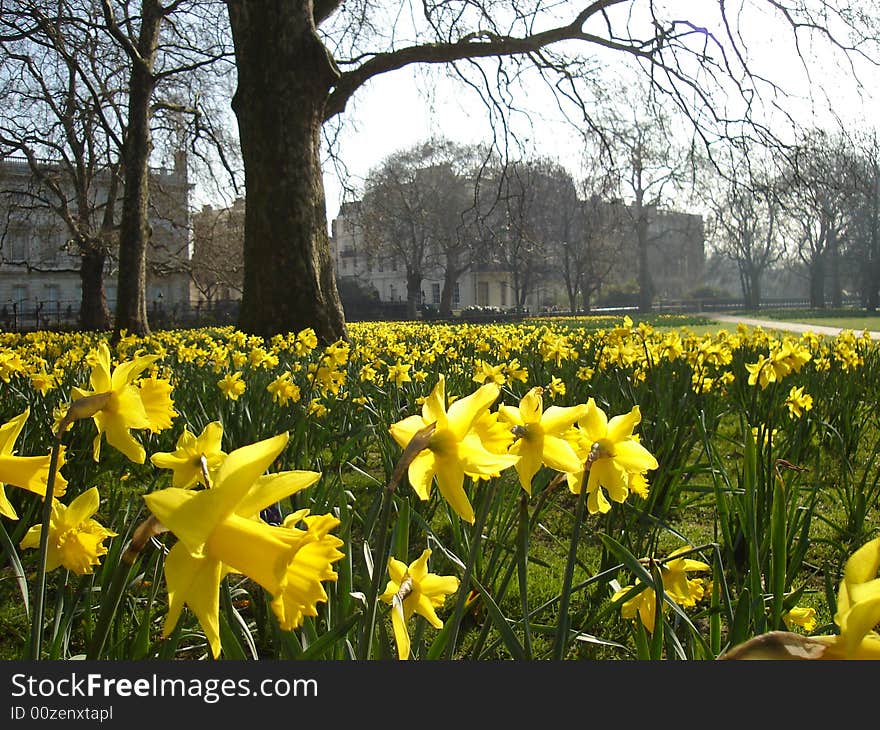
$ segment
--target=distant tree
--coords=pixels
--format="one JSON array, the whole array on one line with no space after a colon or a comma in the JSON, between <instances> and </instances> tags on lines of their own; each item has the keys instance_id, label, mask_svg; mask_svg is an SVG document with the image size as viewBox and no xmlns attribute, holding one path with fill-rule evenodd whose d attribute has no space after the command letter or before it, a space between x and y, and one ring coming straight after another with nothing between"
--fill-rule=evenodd
<instances>
[{"instance_id":1,"label":"distant tree","mask_svg":"<svg viewBox=\"0 0 880 730\"><path fill-rule=\"evenodd\" d=\"M220 4L199 0L171 0L164 6L160 0L141 0L137 2L100 0L106 31L124 53L128 62L128 93L122 153L124 180L119 229L119 267L117 303L112 338L118 340L123 331L140 335L149 334L145 289L147 266L147 250L150 239L149 210L150 206L149 163L153 149L152 122L154 113L169 102L155 96L164 79L186 74L192 75L217 63L231 52L223 36L214 34ZM176 102L171 105L175 113L196 112ZM169 38L162 44L163 29Z\"/></svg>"},{"instance_id":2,"label":"distant tree","mask_svg":"<svg viewBox=\"0 0 880 730\"><path fill-rule=\"evenodd\" d=\"M610 202L615 194L615 179L607 158L603 153L601 140L589 138L584 150L583 178L577 183L577 213L572 240L566 242L561 253L561 274L571 312L577 312L579 300L584 311L589 313L593 296L599 293L620 261L623 220L620 207Z\"/></svg>"},{"instance_id":3,"label":"distant tree","mask_svg":"<svg viewBox=\"0 0 880 730\"><path fill-rule=\"evenodd\" d=\"M71 252L78 256L81 287L80 328L101 331L111 326L104 285L105 268L117 242L116 210L120 187L121 143L120 120L125 104L124 84L119 82L125 67L124 59L111 48L105 48L99 14L90 3L72 1L52 3L25 0L12 6L3 5L0 21L0 156L21 159L27 166L34 184L2 190L8 220L53 216L64 223Z\"/></svg>"},{"instance_id":4,"label":"distant tree","mask_svg":"<svg viewBox=\"0 0 880 730\"><path fill-rule=\"evenodd\" d=\"M392 265L399 262L404 266L407 285L408 316L414 317L421 300L422 281L428 271L438 271L444 280L440 305L441 314L450 315L455 282L471 266L477 239L478 204L475 189L482 159L476 150L444 140L434 139L392 155L368 175L360 218L368 251L377 261Z\"/></svg>"},{"instance_id":5,"label":"distant tree","mask_svg":"<svg viewBox=\"0 0 880 730\"><path fill-rule=\"evenodd\" d=\"M214 209L209 206L205 207L193 217L193 253L190 269L191 280L199 292L209 303L232 296L239 297L242 291L244 223L244 200L239 198L231 208Z\"/></svg>"},{"instance_id":6,"label":"distant tree","mask_svg":"<svg viewBox=\"0 0 880 730\"><path fill-rule=\"evenodd\" d=\"M741 156L733 156L724 177L718 177L715 185L704 185L704 197L711 214L712 239L715 251L727 258L736 265L746 308L756 309L760 307L763 293L762 284L765 273L783 257L785 250L779 228L779 220L781 204L779 198L779 180L771 168L760 166L758 150L749 150Z\"/></svg>"},{"instance_id":7,"label":"distant tree","mask_svg":"<svg viewBox=\"0 0 880 730\"><path fill-rule=\"evenodd\" d=\"M830 281L832 306L841 306L840 249L852 217L856 167L856 160L845 137L829 134L822 130L813 130L794 147L789 167L785 172L785 190L782 199L785 212L784 225L794 241L795 255L804 263L809 273L809 298L811 308L824 308L826 304L826 280Z\"/></svg>"},{"instance_id":8,"label":"distant tree","mask_svg":"<svg viewBox=\"0 0 880 730\"><path fill-rule=\"evenodd\" d=\"M497 247L502 264L511 274L515 305L522 307L541 281L553 274L555 261L571 259L569 247L575 245L580 234L580 206L572 174L554 159L536 158L522 161L511 161L499 174L498 242Z\"/></svg>"},{"instance_id":9,"label":"distant tree","mask_svg":"<svg viewBox=\"0 0 880 730\"><path fill-rule=\"evenodd\" d=\"M854 179L853 215L849 229L849 243L847 255L851 261L857 287L861 293L863 304L869 312L877 312L880 295L880 148L876 131L871 130L857 136L854 145L856 160Z\"/></svg>"},{"instance_id":10,"label":"distant tree","mask_svg":"<svg viewBox=\"0 0 880 730\"><path fill-rule=\"evenodd\" d=\"M682 151L673 134L671 116L664 110L654 89L646 83L635 87L635 102L627 106L620 102L610 114L606 132L610 147L620 197L628 204L621 209L630 219L630 226L635 242L636 260L634 264L639 288L638 307L640 312L652 311L655 291L650 262L650 251L656 241L651 229L651 220L657 210L673 197L675 190L686 176L689 162L686 151ZM623 92L631 99L632 88Z\"/></svg>"},{"instance_id":11,"label":"distant tree","mask_svg":"<svg viewBox=\"0 0 880 730\"><path fill-rule=\"evenodd\" d=\"M850 57L872 57L877 51L873 14L830 2L754 0L738 3L661 3L654 0L591 0L587 2L547 3L532 0L503 3L480 0L461 3L444 0L412 6L413 12L402 12L400 3L375 0L227 0L236 54L238 87L232 102L239 124L248 200L245 239L245 283L239 325L248 332L265 336L312 326L324 342L347 336L330 255L321 155L322 132L374 78L417 64L446 64L453 76L481 91L500 138L504 136L504 110L524 95L520 83L525 79L545 80L563 107L589 127L596 111L608 105L603 74L617 61L639 67L670 103L683 111L709 147L715 141L749 133L765 139L774 137L761 113L782 97L772 69L752 69L751 41L777 27L776 42L786 37ZM650 281L642 258L643 307L649 307Z\"/></svg>"}]
</instances>

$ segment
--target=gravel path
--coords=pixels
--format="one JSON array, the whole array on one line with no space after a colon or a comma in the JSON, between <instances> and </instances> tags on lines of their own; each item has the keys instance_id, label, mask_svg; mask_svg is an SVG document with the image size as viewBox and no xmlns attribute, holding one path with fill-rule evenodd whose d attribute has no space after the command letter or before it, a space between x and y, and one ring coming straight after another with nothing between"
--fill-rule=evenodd
<instances>
[{"instance_id":1,"label":"gravel path","mask_svg":"<svg viewBox=\"0 0 880 730\"><path fill-rule=\"evenodd\" d=\"M775 320L765 320L713 313L703 313L708 318L720 322L730 323L735 325L741 323L748 326L789 331L794 332L812 332L816 334L834 336L838 335L842 330L841 328L814 324ZM872 331L868 333L873 340L880 340L880 332ZM855 334L861 334L861 330L857 330Z\"/></svg>"}]
</instances>

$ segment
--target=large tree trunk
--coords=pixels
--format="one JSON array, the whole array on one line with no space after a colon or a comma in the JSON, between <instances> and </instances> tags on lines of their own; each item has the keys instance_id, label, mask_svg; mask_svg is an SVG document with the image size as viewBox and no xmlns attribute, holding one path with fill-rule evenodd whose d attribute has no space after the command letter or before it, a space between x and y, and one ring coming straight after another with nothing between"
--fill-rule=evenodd
<instances>
[{"instance_id":1,"label":"large tree trunk","mask_svg":"<svg viewBox=\"0 0 880 730\"><path fill-rule=\"evenodd\" d=\"M142 18L137 47L141 60L133 60L129 96L128 119L123 152L124 184L123 201L120 220L119 267L116 312L112 341L118 341L124 330L131 334L144 336L150 333L147 317L146 298L146 253L150 236L149 215L149 159L151 151L150 106L155 83L153 68L164 11L157 0L143 0L142 5Z\"/></svg>"},{"instance_id":2,"label":"large tree trunk","mask_svg":"<svg viewBox=\"0 0 880 730\"><path fill-rule=\"evenodd\" d=\"M102 247L84 247L80 264L81 296L79 322L80 328L86 331L107 331L111 325L111 319L107 304L103 278L106 254Z\"/></svg>"},{"instance_id":3,"label":"large tree trunk","mask_svg":"<svg viewBox=\"0 0 880 730\"><path fill-rule=\"evenodd\" d=\"M636 222L636 232L638 251L638 310L644 313L652 311L654 294L654 290L649 263L649 254L648 224L646 211L639 206Z\"/></svg>"},{"instance_id":4,"label":"large tree trunk","mask_svg":"<svg viewBox=\"0 0 880 730\"><path fill-rule=\"evenodd\" d=\"M441 299L439 305L439 314L443 317L452 317L452 307L454 290L457 279L452 277L452 272L447 269L444 276L444 282L441 293Z\"/></svg>"},{"instance_id":5,"label":"large tree trunk","mask_svg":"<svg viewBox=\"0 0 880 730\"><path fill-rule=\"evenodd\" d=\"M421 286L423 277L421 272L414 272L408 271L406 276L407 286L407 318L412 319L416 319L419 304L421 299Z\"/></svg>"},{"instance_id":6,"label":"large tree trunk","mask_svg":"<svg viewBox=\"0 0 880 730\"><path fill-rule=\"evenodd\" d=\"M840 280L840 267L839 244L836 232L829 233L829 244L827 250L827 254L829 258L830 270L830 295L832 307L839 308L842 306L842 292Z\"/></svg>"},{"instance_id":7,"label":"large tree trunk","mask_svg":"<svg viewBox=\"0 0 880 730\"><path fill-rule=\"evenodd\" d=\"M873 180L870 211L870 248L866 271L867 284L866 305L868 312L877 312L880 295L880 169L875 165L873 169Z\"/></svg>"},{"instance_id":8,"label":"large tree trunk","mask_svg":"<svg viewBox=\"0 0 880 730\"><path fill-rule=\"evenodd\" d=\"M278 0L227 0L233 36L239 84L232 102L238 122L245 176L246 198L244 256L244 284L239 323L241 330L265 337L312 327L323 344L348 338L330 251L320 153L320 137L327 95L337 73L316 32L309 2L297 3L297 11L290 10L291 3Z\"/></svg>"},{"instance_id":9,"label":"large tree trunk","mask_svg":"<svg viewBox=\"0 0 880 730\"><path fill-rule=\"evenodd\" d=\"M816 309L825 309L825 304L824 292L825 290L825 267L824 254L820 254L812 259L809 272L810 280L810 307Z\"/></svg>"}]
</instances>

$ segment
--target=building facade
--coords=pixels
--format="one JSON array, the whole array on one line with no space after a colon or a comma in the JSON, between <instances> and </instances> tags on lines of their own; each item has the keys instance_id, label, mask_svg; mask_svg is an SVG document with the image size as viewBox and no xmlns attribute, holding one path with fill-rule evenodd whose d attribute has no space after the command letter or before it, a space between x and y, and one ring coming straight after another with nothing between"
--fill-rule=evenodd
<instances>
[{"instance_id":1,"label":"building facade","mask_svg":"<svg viewBox=\"0 0 880 730\"><path fill-rule=\"evenodd\" d=\"M35 328L77 323L81 299L80 256L70 230L53 201L54 193L41 188L26 160L0 159L0 325L16 328ZM193 247L190 208L191 185L188 178L186 154L177 154L172 168L155 168L150 172L151 204L149 217L151 236L148 252L146 296L148 309L165 309L189 307L191 302L190 263ZM117 251L111 247L104 271L104 288L110 310L114 311L117 292ZM93 179L91 204L97 205L108 196L109 176L100 173ZM75 215L74 194L62 188L71 197L67 208Z\"/></svg>"},{"instance_id":2,"label":"building facade","mask_svg":"<svg viewBox=\"0 0 880 730\"><path fill-rule=\"evenodd\" d=\"M699 215L653 208L646 211L647 223L648 259L655 299L659 301L682 300L703 283L705 261L703 217ZM407 297L406 273L404 264L392 256L378 254L367 247L360 220L361 204L356 201L343 204L331 227L331 248L341 289L356 288L362 292L371 292L382 303L406 302ZM485 253L482 261L475 262L457 279L452 302L453 314L469 308L490 308L508 311L516 308L514 273ZM612 253L613 262L603 282L603 287L624 289L637 285L638 242L632 208L621 203L607 203L608 208L620 207L605 216L618 222L601 235L605 238L598 245ZM526 297L525 308L530 312L568 309L568 303L561 272L561 245L546 244L540 262L541 271L532 278ZM437 308L440 303L444 282L443 267L426 265L421 290L421 304Z\"/></svg>"}]
</instances>

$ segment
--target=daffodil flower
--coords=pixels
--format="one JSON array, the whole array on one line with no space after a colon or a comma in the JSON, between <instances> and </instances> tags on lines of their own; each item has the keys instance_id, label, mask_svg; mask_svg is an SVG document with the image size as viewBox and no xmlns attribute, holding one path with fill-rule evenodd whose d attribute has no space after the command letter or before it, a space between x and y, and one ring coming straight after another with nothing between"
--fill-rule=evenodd
<instances>
[{"instance_id":1,"label":"daffodil flower","mask_svg":"<svg viewBox=\"0 0 880 730\"><path fill-rule=\"evenodd\" d=\"M639 406L634 406L628 414L615 416L609 420L603 410L597 406L594 399L590 397L583 416L578 420L575 446L582 464L589 461L589 467L568 475L568 485L571 493L579 494L584 487L585 480L588 493L588 509L591 514L609 512L610 504L606 498L603 489L607 489L611 500L622 504L630 492L630 481L635 474L640 481L639 487L643 489L642 476L646 471L658 468L658 463L655 458L632 434L641 419Z\"/></svg>"},{"instance_id":2,"label":"daffodil flower","mask_svg":"<svg viewBox=\"0 0 880 730\"><path fill-rule=\"evenodd\" d=\"M99 508L100 499L97 487L93 487L78 496L67 506L54 498L50 518L46 570L50 571L62 565L69 570L80 575L93 573L93 567L100 564L99 558L107 553L108 549L103 543L105 539L117 535L92 518ZM43 525L39 524L31 528L19 544L22 549L39 548Z\"/></svg>"},{"instance_id":3,"label":"daffodil flower","mask_svg":"<svg viewBox=\"0 0 880 730\"><path fill-rule=\"evenodd\" d=\"M475 519L473 509L464 489L464 477L496 476L501 470L514 465L519 457L513 455L492 453L483 444L479 436L473 429L474 422L495 402L500 394L500 387L494 383L487 383L468 396L458 399L447 407L445 377L441 374L435 387L423 404L422 414L408 417L390 426L390 434L403 449L407 446L417 432L429 425L436 424L436 428L427 445L413 460L408 468L408 476L413 489L422 500L429 500L432 481L435 476L441 494L460 517L471 524Z\"/></svg>"},{"instance_id":4,"label":"daffodil flower","mask_svg":"<svg viewBox=\"0 0 880 730\"><path fill-rule=\"evenodd\" d=\"M408 566L404 563L392 557L388 561L389 583L380 599L392 605L391 618L399 659L404 660L409 658L411 645L407 627L407 623L414 613L423 616L434 628L441 629L444 622L437 616L436 609L443 606L446 596L456 592L459 586L459 579L454 576L445 576L429 573L427 563L432 551L426 548L419 557Z\"/></svg>"},{"instance_id":5,"label":"daffodil flower","mask_svg":"<svg viewBox=\"0 0 880 730\"><path fill-rule=\"evenodd\" d=\"M179 438L174 452L158 452L151 455L151 462L158 468L173 470L172 487L187 489L199 483L206 487L202 466L203 459L209 476L219 468L226 454L221 447L223 428L219 421L208 423L197 438L185 427Z\"/></svg>"},{"instance_id":6,"label":"daffodil flower","mask_svg":"<svg viewBox=\"0 0 880 730\"><path fill-rule=\"evenodd\" d=\"M691 579L687 577L688 572L712 570L710 566L704 562L685 557L681 557L681 553L688 551L687 546L671 552L667 559L660 561L659 566L664 592L671 600L684 607L694 606L705 594L705 585L702 578ZM656 616L656 593L652 587L645 586L644 590L621 604L621 617L633 620L637 615L650 634L654 631ZM626 586L613 593L612 602L616 601L642 582L638 581L633 585Z\"/></svg>"},{"instance_id":7,"label":"daffodil flower","mask_svg":"<svg viewBox=\"0 0 880 730\"><path fill-rule=\"evenodd\" d=\"M806 637L789 632L777 631L759 635L731 649L724 657L734 659L753 659L880 660L880 634L875 630L880 621L880 538L875 538L862 546L847 560L837 599L837 610L833 619L840 633ZM793 611L783 618L790 627L793 620Z\"/></svg>"},{"instance_id":8,"label":"daffodil flower","mask_svg":"<svg viewBox=\"0 0 880 730\"><path fill-rule=\"evenodd\" d=\"M811 607L803 607L795 606L783 615L783 620L787 628L791 630L796 626L801 626L807 633L812 632L815 628L817 623L816 610Z\"/></svg>"},{"instance_id":9,"label":"daffodil flower","mask_svg":"<svg viewBox=\"0 0 880 730\"><path fill-rule=\"evenodd\" d=\"M223 460L211 489L194 491L173 487L146 495L145 500L152 514L179 539L166 556L165 569L169 607L163 630L165 637L172 632L186 604L200 621L215 659L221 652L219 628L219 590L222 579L232 571L244 574L262 586L273 597L273 606L285 626L292 626L304 615L314 615L314 603L325 596L314 583L336 577L328 568L330 562L342 556L335 549L341 543L335 538L329 539L325 531L336 525L326 521L306 520L309 530L293 530L290 526L271 526L258 519L260 511L311 485L320 477L320 473L308 471L288 471L262 475L288 443L288 433L283 434L234 450ZM325 545L303 551L306 546L323 540Z\"/></svg>"},{"instance_id":10,"label":"daffodil flower","mask_svg":"<svg viewBox=\"0 0 880 730\"><path fill-rule=\"evenodd\" d=\"M5 485L15 486L45 497L49 474L51 456L19 456L15 454L15 444L30 413L29 408L0 427L0 514L10 519L17 520L18 516L5 491ZM53 497L60 497L65 494L67 483L58 470L64 465L64 450L61 446L53 489Z\"/></svg>"},{"instance_id":11,"label":"daffodil flower","mask_svg":"<svg viewBox=\"0 0 880 730\"><path fill-rule=\"evenodd\" d=\"M840 630L846 654L849 656L855 653L865 637L873 633L875 628L880 622L880 578L877 573L880 568L880 538L875 538L858 549L847 561L838 594L837 609L834 619Z\"/></svg>"},{"instance_id":12,"label":"daffodil flower","mask_svg":"<svg viewBox=\"0 0 880 730\"><path fill-rule=\"evenodd\" d=\"M103 341L86 359L92 366L90 379L91 391L74 387L72 410L76 409L77 401L87 398L93 398L95 407L88 409L82 417L92 417L99 431L93 442L93 459L99 461L102 437L105 433L107 442L135 463L144 463L146 455L145 449L131 436L130 429L140 429L159 430L170 425L170 419L176 414L169 396L170 386L166 381L153 380L151 385L140 387L134 384L144 371L158 358L154 355L143 355L117 365L111 373L109 346Z\"/></svg>"},{"instance_id":13,"label":"daffodil flower","mask_svg":"<svg viewBox=\"0 0 880 730\"><path fill-rule=\"evenodd\" d=\"M542 396L544 390L540 387L534 387L521 400L517 408L501 404L498 410L500 418L511 425L515 440L508 452L521 457L515 466L522 487L530 496L532 482L542 464L560 472L577 472L583 470L583 462L564 436L584 413L587 406L561 407L552 405L544 411Z\"/></svg>"}]
</instances>

